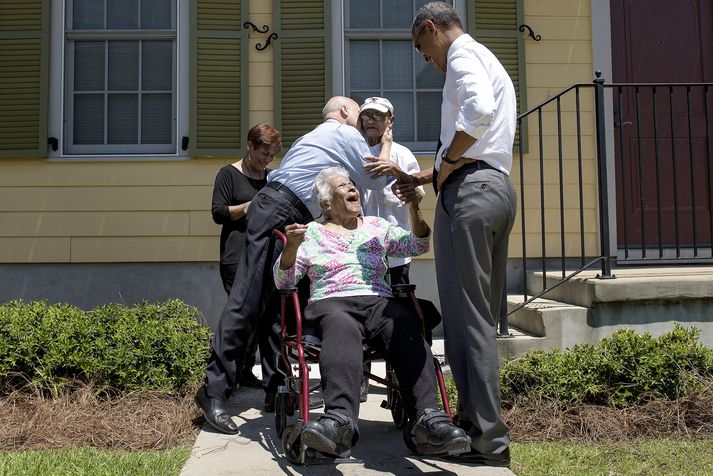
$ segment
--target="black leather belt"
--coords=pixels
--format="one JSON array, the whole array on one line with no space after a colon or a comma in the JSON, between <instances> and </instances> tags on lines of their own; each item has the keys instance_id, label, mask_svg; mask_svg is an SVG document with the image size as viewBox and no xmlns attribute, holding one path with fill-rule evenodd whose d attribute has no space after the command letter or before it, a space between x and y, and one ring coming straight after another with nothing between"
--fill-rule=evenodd
<instances>
[{"instance_id":1,"label":"black leather belt","mask_svg":"<svg viewBox=\"0 0 713 476\"><path fill-rule=\"evenodd\" d=\"M314 220L311 213L304 203L286 186L282 183L273 181L267 183L266 187L273 189L282 195L288 202L292 204L295 209L301 213L305 222L310 222Z\"/></svg>"},{"instance_id":2,"label":"black leather belt","mask_svg":"<svg viewBox=\"0 0 713 476\"><path fill-rule=\"evenodd\" d=\"M483 160L477 160L474 162L472 162L464 164L461 168L462 169L466 169L466 170L470 169L479 170L490 169L499 171L500 170L492 166Z\"/></svg>"}]
</instances>

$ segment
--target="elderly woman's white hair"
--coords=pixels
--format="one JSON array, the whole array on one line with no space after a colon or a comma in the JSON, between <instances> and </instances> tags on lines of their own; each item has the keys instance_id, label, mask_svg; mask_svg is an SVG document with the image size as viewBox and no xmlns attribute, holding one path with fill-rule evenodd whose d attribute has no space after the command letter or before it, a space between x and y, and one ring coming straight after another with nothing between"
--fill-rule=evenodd
<instances>
[{"instance_id":1,"label":"elderly woman's white hair","mask_svg":"<svg viewBox=\"0 0 713 476\"><path fill-rule=\"evenodd\" d=\"M348 171L344 168L340 166L334 166L322 170L317 176L314 183L312 196L321 209L323 201L330 201L333 197L331 186L329 182L335 177L343 177L347 179L350 179Z\"/></svg>"}]
</instances>

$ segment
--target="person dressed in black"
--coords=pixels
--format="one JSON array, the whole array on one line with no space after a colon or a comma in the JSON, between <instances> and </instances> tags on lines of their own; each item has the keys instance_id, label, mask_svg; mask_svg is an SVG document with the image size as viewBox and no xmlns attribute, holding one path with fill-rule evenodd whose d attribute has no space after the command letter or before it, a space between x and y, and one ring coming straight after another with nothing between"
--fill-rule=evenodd
<instances>
[{"instance_id":1,"label":"person dressed in black","mask_svg":"<svg viewBox=\"0 0 713 476\"><path fill-rule=\"evenodd\" d=\"M213 191L211 212L215 223L221 225L219 272L225 291L229 294L235 278L239 260L245 250L246 218L250 203L257 192L267 184L267 173L271 170L267 167L281 149L281 136L278 130L266 123L262 123L250 128L247 137L247 156L220 169L217 174ZM252 369L259 340L256 328L250 338L239 385L243 387L262 388L264 383L253 374ZM261 345L263 376L267 377L265 384L267 389L275 386L270 383L273 373L265 358L273 352Z\"/></svg>"}]
</instances>

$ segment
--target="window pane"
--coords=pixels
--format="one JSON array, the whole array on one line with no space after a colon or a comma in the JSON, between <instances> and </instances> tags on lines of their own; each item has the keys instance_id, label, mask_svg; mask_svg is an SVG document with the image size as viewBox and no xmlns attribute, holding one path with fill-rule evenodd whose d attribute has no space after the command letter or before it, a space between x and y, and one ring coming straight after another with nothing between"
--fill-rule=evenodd
<instances>
[{"instance_id":1,"label":"window pane","mask_svg":"<svg viewBox=\"0 0 713 476\"><path fill-rule=\"evenodd\" d=\"M424 93L417 93L416 98L416 103L418 119L417 134L417 141L429 142L434 142L438 140L440 133L440 117L442 92L426 92Z\"/></svg>"},{"instance_id":2,"label":"window pane","mask_svg":"<svg viewBox=\"0 0 713 476\"><path fill-rule=\"evenodd\" d=\"M111 94L108 98L108 131L107 135L109 144L136 144L138 141L138 94Z\"/></svg>"},{"instance_id":3,"label":"window pane","mask_svg":"<svg viewBox=\"0 0 713 476\"><path fill-rule=\"evenodd\" d=\"M82 30L83 29L104 29L104 2L95 0L74 0L73 4L72 13L73 24L71 26L72 29Z\"/></svg>"},{"instance_id":4,"label":"window pane","mask_svg":"<svg viewBox=\"0 0 713 476\"><path fill-rule=\"evenodd\" d=\"M413 49L416 74L416 87L420 89L442 89L445 79L445 74L439 71L431 65L425 62L420 54Z\"/></svg>"},{"instance_id":5,"label":"window pane","mask_svg":"<svg viewBox=\"0 0 713 476\"><path fill-rule=\"evenodd\" d=\"M347 28L380 28L380 23L379 19L380 13L379 0L351 0L349 3L349 24Z\"/></svg>"},{"instance_id":6,"label":"window pane","mask_svg":"<svg viewBox=\"0 0 713 476\"><path fill-rule=\"evenodd\" d=\"M406 28L410 29L413 20L414 14L412 11L412 0L384 0L383 5L384 10L383 19L383 28Z\"/></svg>"},{"instance_id":7,"label":"window pane","mask_svg":"<svg viewBox=\"0 0 713 476\"><path fill-rule=\"evenodd\" d=\"M414 135L414 123L413 98L413 93L409 92L387 93L383 95L391 101L394 108L394 114L395 120L393 130L394 140L397 142L412 142L415 140Z\"/></svg>"},{"instance_id":8,"label":"window pane","mask_svg":"<svg viewBox=\"0 0 713 476\"><path fill-rule=\"evenodd\" d=\"M107 7L108 11L107 22L109 29L138 29L138 0L108 0Z\"/></svg>"},{"instance_id":9,"label":"window pane","mask_svg":"<svg viewBox=\"0 0 713 476\"><path fill-rule=\"evenodd\" d=\"M104 81L105 47L105 42L75 42L74 47L74 87L75 91L104 91L105 86Z\"/></svg>"},{"instance_id":10,"label":"window pane","mask_svg":"<svg viewBox=\"0 0 713 476\"><path fill-rule=\"evenodd\" d=\"M412 46L410 41L383 41L384 71L383 84L385 89L408 89L413 88L413 84L412 77L413 73L412 64Z\"/></svg>"},{"instance_id":11,"label":"window pane","mask_svg":"<svg viewBox=\"0 0 713 476\"><path fill-rule=\"evenodd\" d=\"M74 95L74 114L73 121L74 129L73 138L74 144L104 144L104 94L84 94L84 95Z\"/></svg>"},{"instance_id":12,"label":"window pane","mask_svg":"<svg viewBox=\"0 0 713 476\"><path fill-rule=\"evenodd\" d=\"M350 72L350 89L379 89L380 81L379 41L355 41L353 40L348 43L349 50Z\"/></svg>"},{"instance_id":13,"label":"window pane","mask_svg":"<svg viewBox=\"0 0 713 476\"><path fill-rule=\"evenodd\" d=\"M142 0L141 17L141 29L170 29L172 26L172 17L171 12L173 0Z\"/></svg>"},{"instance_id":14,"label":"window pane","mask_svg":"<svg viewBox=\"0 0 713 476\"><path fill-rule=\"evenodd\" d=\"M172 101L172 94L144 94L142 97L142 113L141 118L142 144L172 144L172 126L173 122Z\"/></svg>"},{"instance_id":15,"label":"window pane","mask_svg":"<svg viewBox=\"0 0 713 476\"><path fill-rule=\"evenodd\" d=\"M139 41L111 41L109 44L109 62L108 66L109 90L125 90L134 91L138 90L138 59L139 55L138 50Z\"/></svg>"},{"instance_id":16,"label":"window pane","mask_svg":"<svg viewBox=\"0 0 713 476\"><path fill-rule=\"evenodd\" d=\"M172 90L173 79L173 45L171 41L143 41L142 78L142 90Z\"/></svg>"}]
</instances>

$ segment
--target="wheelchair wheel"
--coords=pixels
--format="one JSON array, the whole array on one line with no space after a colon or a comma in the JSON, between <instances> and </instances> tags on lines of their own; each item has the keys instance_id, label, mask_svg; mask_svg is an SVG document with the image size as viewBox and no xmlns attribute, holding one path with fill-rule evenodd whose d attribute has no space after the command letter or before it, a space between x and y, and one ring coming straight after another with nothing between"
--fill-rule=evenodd
<instances>
[{"instance_id":1,"label":"wheelchair wheel","mask_svg":"<svg viewBox=\"0 0 713 476\"><path fill-rule=\"evenodd\" d=\"M394 390L392 398L391 408L390 408L392 416L395 426L399 429L403 429L407 422L407 418L405 410L401 396L399 390Z\"/></svg>"},{"instance_id":2,"label":"wheelchair wheel","mask_svg":"<svg viewBox=\"0 0 713 476\"><path fill-rule=\"evenodd\" d=\"M395 387L387 386L387 400L388 408L390 409L395 426L399 429L403 429L407 418L402 398L398 389L398 382L394 373L390 368L387 372L387 380Z\"/></svg>"},{"instance_id":3,"label":"wheelchair wheel","mask_svg":"<svg viewBox=\"0 0 713 476\"><path fill-rule=\"evenodd\" d=\"M301 440L301 425L291 425L284 429L282 436L283 449L286 457L291 463L301 465L304 463L304 449Z\"/></svg>"},{"instance_id":4,"label":"wheelchair wheel","mask_svg":"<svg viewBox=\"0 0 713 476\"><path fill-rule=\"evenodd\" d=\"M275 407L275 428L279 437L281 437L290 420L290 417L294 416L295 412L296 395L292 390L288 390L282 386L276 396Z\"/></svg>"},{"instance_id":5,"label":"wheelchair wheel","mask_svg":"<svg viewBox=\"0 0 713 476\"><path fill-rule=\"evenodd\" d=\"M403 430L402 434L404 442L409 450L412 454L416 455L418 454L416 445L413 440L411 436L411 431L413 427L414 422L409 419L405 417L405 421L403 426Z\"/></svg>"}]
</instances>

